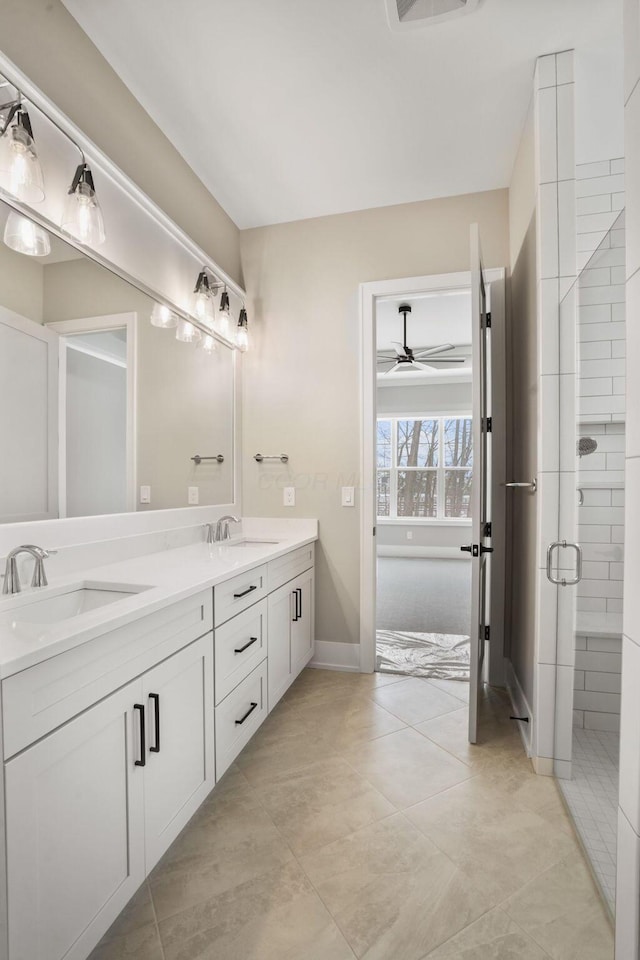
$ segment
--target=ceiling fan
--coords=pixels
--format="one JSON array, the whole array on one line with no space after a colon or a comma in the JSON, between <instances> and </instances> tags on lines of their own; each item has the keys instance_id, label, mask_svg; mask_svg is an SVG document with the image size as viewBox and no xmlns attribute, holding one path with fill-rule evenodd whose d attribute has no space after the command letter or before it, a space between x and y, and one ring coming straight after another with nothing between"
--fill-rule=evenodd
<instances>
[{"instance_id":1,"label":"ceiling fan","mask_svg":"<svg viewBox=\"0 0 640 960\"><path fill-rule=\"evenodd\" d=\"M394 364L389 369L384 371L384 375L400 370L425 370L429 368L439 369L435 364L455 364L464 363L464 358L442 358L437 355L456 349L452 344L442 344L416 353L407 344L407 315L413 310L409 304L401 304L398 309L399 314L403 314L403 342L391 341L394 347L395 355L391 356L378 355L378 364L390 363Z\"/></svg>"}]
</instances>

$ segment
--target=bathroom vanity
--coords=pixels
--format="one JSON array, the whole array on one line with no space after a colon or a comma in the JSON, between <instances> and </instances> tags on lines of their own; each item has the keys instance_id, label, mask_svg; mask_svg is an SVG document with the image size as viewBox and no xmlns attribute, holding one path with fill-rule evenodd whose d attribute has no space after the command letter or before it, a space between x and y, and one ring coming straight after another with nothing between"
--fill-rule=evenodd
<instances>
[{"instance_id":1,"label":"bathroom vanity","mask_svg":"<svg viewBox=\"0 0 640 960\"><path fill-rule=\"evenodd\" d=\"M0 662L5 798L6 890L9 960L84 960L313 654L315 521L284 521L277 536L248 538L246 520L242 536L217 544L193 543L58 577L49 585L0 600Z\"/></svg>"}]
</instances>

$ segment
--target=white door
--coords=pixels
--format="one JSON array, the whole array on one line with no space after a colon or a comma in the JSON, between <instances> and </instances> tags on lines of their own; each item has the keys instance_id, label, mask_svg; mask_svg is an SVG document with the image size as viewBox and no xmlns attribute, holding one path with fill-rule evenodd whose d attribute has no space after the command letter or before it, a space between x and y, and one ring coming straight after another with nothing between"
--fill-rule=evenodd
<instances>
[{"instance_id":1,"label":"white door","mask_svg":"<svg viewBox=\"0 0 640 960\"><path fill-rule=\"evenodd\" d=\"M469 546L472 566L470 648L469 742L476 743L478 734L478 712L485 671L485 651L488 645L491 536L491 390L490 376L491 338L491 324L487 309L487 298L483 274L478 224L473 224L471 230L472 353L473 385L473 479L471 503L472 519L472 542Z\"/></svg>"},{"instance_id":2,"label":"white door","mask_svg":"<svg viewBox=\"0 0 640 960\"><path fill-rule=\"evenodd\" d=\"M215 784L214 759L213 639L209 633L143 675L143 703L145 710L146 751L144 776L145 792L145 848L147 873L151 869L208 794Z\"/></svg>"},{"instance_id":3,"label":"white door","mask_svg":"<svg viewBox=\"0 0 640 960\"><path fill-rule=\"evenodd\" d=\"M268 603L268 708L271 712L290 684L292 679L291 646L291 628L295 612L295 599L290 584L286 584L269 595Z\"/></svg>"},{"instance_id":4,"label":"white door","mask_svg":"<svg viewBox=\"0 0 640 960\"><path fill-rule=\"evenodd\" d=\"M6 792L9 955L14 960L84 960L144 879L143 770L135 763L141 759L139 709L142 689L140 680L134 681L6 763Z\"/></svg>"},{"instance_id":5,"label":"white door","mask_svg":"<svg viewBox=\"0 0 640 960\"><path fill-rule=\"evenodd\" d=\"M314 576L313 571L309 571L296 578L292 584L292 591L294 595L294 613L291 624L291 656L292 678L296 677L313 656L314 597L313 592Z\"/></svg>"}]
</instances>

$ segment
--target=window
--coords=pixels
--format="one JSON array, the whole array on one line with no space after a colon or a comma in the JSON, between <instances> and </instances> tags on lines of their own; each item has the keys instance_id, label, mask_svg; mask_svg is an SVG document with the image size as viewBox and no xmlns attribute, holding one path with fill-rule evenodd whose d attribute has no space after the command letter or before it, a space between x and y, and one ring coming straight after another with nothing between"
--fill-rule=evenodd
<instances>
[{"instance_id":1,"label":"window","mask_svg":"<svg viewBox=\"0 0 640 960\"><path fill-rule=\"evenodd\" d=\"M379 518L463 519L469 517L472 476L472 421L470 417L427 417L429 418L381 419L377 420L377 514Z\"/></svg>"}]
</instances>

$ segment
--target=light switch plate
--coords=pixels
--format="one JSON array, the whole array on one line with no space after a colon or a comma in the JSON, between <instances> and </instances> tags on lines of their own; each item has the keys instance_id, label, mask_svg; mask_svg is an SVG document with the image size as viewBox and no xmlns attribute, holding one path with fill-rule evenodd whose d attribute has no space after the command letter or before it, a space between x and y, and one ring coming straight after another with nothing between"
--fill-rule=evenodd
<instances>
[{"instance_id":1,"label":"light switch plate","mask_svg":"<svg viewBox=\"0 0 640 960\"><path fill-rule=\"evenodd\" d=\"M295 487L285 487L283 490L283 505L286 507L291 507L295 506Z\"/></svg>"},{"instance_id":2,"label":"light switch plate","mask_svg":"<svg viewBox=\"0 0 640 960\"><path fill-rule=\"evenodd\" d=\"M341 503L343 507L353 507L355 504L355 488L352 486L343 486L341 489Z\"/></svg>"},{"instance_id":3,"label":"light switch plate","mask_svg":"<svg viewBox=\"0 0 640 960\"><path fill-rule=\"evenodd\" d=\"M189 486L188 489L188 505L199 505L199 488L196 486Z\"/></svg>"},{"instance_id":4,"label":"light switch plate","mask_svg":"<svg viewBox=\"0 0 640 960\"><path fill-rule=\"evenodd\" d=\"M141 485L140 488L139 502L142 504L149 504L151 501L151 487L148 485Z\"/></svg>"}]
</instances>

